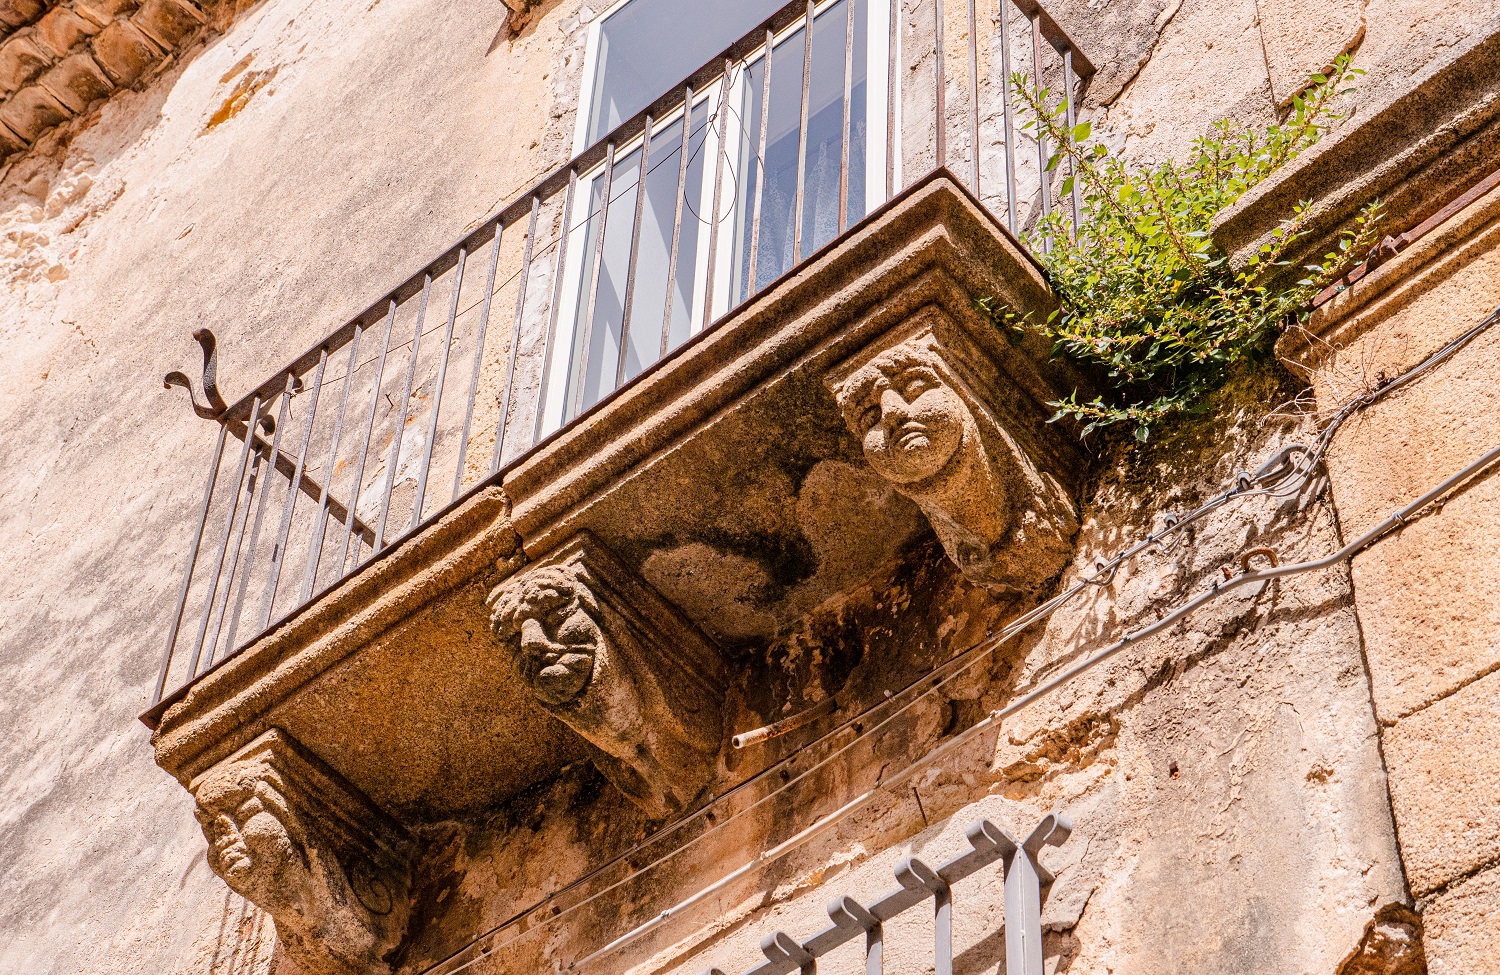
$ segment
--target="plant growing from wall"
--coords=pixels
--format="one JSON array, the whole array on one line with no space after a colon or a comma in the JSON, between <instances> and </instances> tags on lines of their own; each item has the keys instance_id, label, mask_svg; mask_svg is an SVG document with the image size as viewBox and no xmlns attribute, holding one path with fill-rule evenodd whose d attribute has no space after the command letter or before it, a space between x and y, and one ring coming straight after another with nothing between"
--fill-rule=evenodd
<instances>
[{"instance_id":1,"label":"plant growing from wall","mask_svg":"<svg viewBox=\"0 0 1500 975\"><path fill-rule=\"evenodd\" d=\"M988 301L980 305L1005 328L1036 328L1055 342L1055 353L1102 367L1113 390L1109 399L1080 400L1077 393L1054 404L1057 418L1076 417L1086 434L1098 428L1129 422L1138 440L1146 440L1153 422L1196 406L1234 364L1266 348L1282 328L1305 317L1310 299L1376 243L1380 204L1370 204L1318 265L1309 265L1295 282L1282 285L1285 251L1304 231L1306 203L1285 218L1275 239L1239 271L1213 246L1209 228L1217 215L1312 144L1338 119L1331 103L1360 72L1341 56L1327 75L1313 75L1309 89L1294 100L1287 120L1259 129L1223 121L1194 142L1185 160L1142 165L1127 163L1090 138L1089 122L1068 129L1062 106L1050 107L1050 93L1018 73L1011 81L1025 104L1026 129L1059 149L1048 162L1049 173L1069 163L1060 191L1065 199L1078 183L1081 220L1075 236L1060 208L1034 224L1024 237L1047 271L1061 307L1043 322L998 313Z\"/></svg>"}]
</instances>

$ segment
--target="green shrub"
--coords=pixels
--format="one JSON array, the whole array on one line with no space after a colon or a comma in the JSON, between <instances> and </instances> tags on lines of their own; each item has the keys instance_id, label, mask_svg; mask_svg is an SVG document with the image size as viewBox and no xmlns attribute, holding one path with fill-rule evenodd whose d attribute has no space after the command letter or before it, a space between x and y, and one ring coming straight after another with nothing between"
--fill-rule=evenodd
<instances>
[{"instance_id":1,"label":"green shrub","mask_svg":"<svg viewBox=\"0 0 1500 975\"><path fill-rule=\"evenodd\" d=\"M1233 269L1211 241L1213 218L1316 141L1338 118L1330 103L1359 72L1342 56L1327 75L1313 75L1309 89L1294 100L1287 120L1260 130L1223 121L1194 142L1186 160L1147 165L1128 164L1091 139L1088 122L1069 130L1061 107L1050 107L1051 93L1018 73L1011 81L1025 105L1025 128L1059 148L1047 164L1049 173L1070 162L1060 189L1065 200L1077 182L1081 198L1081 225L1074 236L1062 205L1027 231L1024 238L1045 268L1060 299L1060 309L1043 322L1015 318L983 300L980 305L1005 328L1036 328L1055 342L1055 353L1101 367L1111 387L1106 397L1081 402L1076 392L1055 404L1055 420L1071 416L1082 423L1084 434L1113 424L1131 423L1137 439L1145 440L1154 421L1191 408L1222 381L1229 366L1266 347L1286 324L1304 319L1310 299L1376 243L1379 203L1362 211L1356 229L1342 234L1321 264L1306 266L1304 275L1290 284L1268 284L1290 244L1302 235L1306 203L1287 216L1270 243L1242 271Z\"/></svg>"}]
</instances>

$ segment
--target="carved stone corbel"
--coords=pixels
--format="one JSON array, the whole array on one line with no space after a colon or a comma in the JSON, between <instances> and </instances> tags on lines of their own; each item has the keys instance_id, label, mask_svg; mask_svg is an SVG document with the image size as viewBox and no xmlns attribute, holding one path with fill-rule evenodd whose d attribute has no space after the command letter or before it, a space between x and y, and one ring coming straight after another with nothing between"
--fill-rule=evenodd
<instances>
[{"instance_id":1,"label":"carved stone corbel","mask_svg":"<svg viewBox=\"0 0 1500 975\"><path fill-rule=\"evenodd\" d=\"M547 557L496 587L487 599L494 632L508 647L513 667L541 705L590 743L599 771L655 819L684 809L711 779L723 738L722 707L724 680L721 658L711 641L657 591L618 560L592 535L583 531Z\"/></svg>"},{"instance_id":2,"label":"carved stone corbel","mask_svg":"<svg viewBox=\"0 0 1500 975\"><path fill-rule=\"evenodd\" d=\"M271 914L284 949L308 975L347 975L387 972L407 925L410 898L409 841L405 831L377 808L364 795L280 729L272 729L200 776L189 786L197 802L196 815L209 843L208 865L232 890Z\"/></svg>"},{"instance_id":3,"label":"carved stone corbel","mask_svg":"<svg viewBox=\"0 0 1500 975\"><path fill-rule=\"evenodd\" d=\"M866 460L875 471L922 508L949 557L970 580L999 592L1030 592L1061 570L1071 556L1078 523L1074 499L1052 472L1073 466L1060 432L1041 423L1036 409L1005 375L983 348L943 311L930 306L825 375L825 384L833 392L849 429L861 443Z\"/></svg>"}]
</instances>

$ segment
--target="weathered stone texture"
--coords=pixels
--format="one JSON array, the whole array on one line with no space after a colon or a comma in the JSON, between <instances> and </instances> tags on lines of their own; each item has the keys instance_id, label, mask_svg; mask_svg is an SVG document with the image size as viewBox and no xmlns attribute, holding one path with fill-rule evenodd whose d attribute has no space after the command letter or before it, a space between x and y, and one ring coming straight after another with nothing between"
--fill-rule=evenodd
<instances>
[{"instance_id":1,"label":"weathered stone texture","mask_svg":"<svg viewBox=\"0 0 1500 975\"><path fill-rule=\"evenodd\" d=\"M1492 743L1500 739L1500 674L1490 674L1402 721L1383 735L1393 803L1401 838L1402 848L1413 893L1420 897L1500 860L1500 789L1500 759Z\"/></svg>"},{"instance_id":2,"label":"weathered stone texture","mask_svg":"<svg viewBox=\"0 0 1500 975\"><path fill-rule=\"evenodd\" d=\"M1492 970L1500 953L1500 915L1494 908L1500 901L1500 869L1491 868L1457 883L1429 901L1423 910L1424 938L1431 958L1429 972L1433 975L1474 975Z\"/></svg>"}]
</instances>

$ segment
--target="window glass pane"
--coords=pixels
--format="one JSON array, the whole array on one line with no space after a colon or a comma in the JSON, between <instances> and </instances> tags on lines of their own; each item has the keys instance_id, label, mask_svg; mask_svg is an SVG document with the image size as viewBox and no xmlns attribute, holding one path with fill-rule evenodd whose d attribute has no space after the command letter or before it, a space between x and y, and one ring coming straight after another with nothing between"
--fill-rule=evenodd
<instances>
[{"instance_id":1,"label":"window glass pane","mask_svg":"<svg viewBox=\"0 0 1500 975\"><path fill-rule=\"evenodd\" d=\"M666 92L786 4L786 0L633 0L612 14L601 25L591 113L587 142L592 144Z\"/></svg>"}]
</instances>

